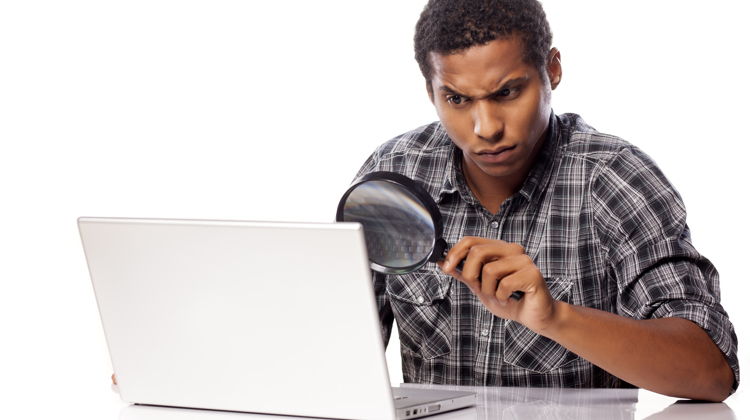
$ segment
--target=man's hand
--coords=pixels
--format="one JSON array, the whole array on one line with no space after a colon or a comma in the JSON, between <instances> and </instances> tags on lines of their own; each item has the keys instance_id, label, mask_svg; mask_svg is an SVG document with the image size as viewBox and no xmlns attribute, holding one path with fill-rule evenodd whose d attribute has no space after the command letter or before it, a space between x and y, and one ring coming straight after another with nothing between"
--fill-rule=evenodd
<instances>
[{"instance_id":1,"label":"man's hand","mask_svg":"<svg viewBox=\"0 0 750 420\"><path fill-rule=\"evenodd\" d=\"M116 385L117 385L116 378L115 379L115 374L113 373L111 377L112 379L113 384Z\"/></svg>"},{"instance_id":2,"label":"man's hand","mask_svg":"<svg viewBox=\"0 0 750 420\"><path fill-rule=\"evenodd\" d=\"M531 259L520 245L497 240L475 237L464 237L447 254L445 260L437 263L444 272L451 275L468 286L490 312L499 317L517 321L533 331L540 333L549 328L555 319L558 302L552 298L543 277ZM514 291L524 291L524 297L518 301L509 298ZM461 273L454 268L462 259L466 259Z\"/></svg>"},{"instance_id":3,"label":"man's hand","mask_svg":"<svg viewBox=\"0 0 750 420\"><path fill-rule=\"evenodd\" d=\"M466 236L448 252L444 261L438 263L443 270L468 286L486 308L499 317L519 322L535 332L553 340L592 363L633 385L671 396L720 402L728 396L734 381L734 374L721 351L702 328L689 320L678 318L635 320L596 309L572 305L553 299L540 272L521 246L500 241ZM514 290L526 293L519 301L508 299ZM465 258L463 273L455 270L456 265Z\"/></svg>"}]
</instances>

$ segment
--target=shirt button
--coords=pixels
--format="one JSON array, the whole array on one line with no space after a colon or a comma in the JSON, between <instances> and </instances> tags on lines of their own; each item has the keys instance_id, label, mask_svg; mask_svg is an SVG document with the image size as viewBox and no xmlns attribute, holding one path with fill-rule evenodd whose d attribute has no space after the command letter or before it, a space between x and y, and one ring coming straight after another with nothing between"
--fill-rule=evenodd
<instances>
[{"instance_id":1,"label":"shirt button","mask_svg":"<svg viewBox=\"0 0 750 420\"><path fill-rule=\"evenodd\" d=\"M481 332L481 335L484 336L488 336L489 332L487 329L483 329Z\"/></svg>"},{"instance_id":2,"label":"shirt button","mask_svg":"<svg viewBox=\"0 0 750 420\"><path fill-rule=\"evenodd\" d=\"M499 223L496 221L492 221L490 225L493 229L497 229L499 227Z\"/></svg>"},{"instance_id":3,"label":"shirt button","mask_svg":"<svg viewBox=\"0 0 750 420\"><path fill-rule=\"evenodd\" d=\"M420 295L417 299L417 302L420 303L420 304L424 302L424 298L421 296Z\"/></svg>"}]
</instances>

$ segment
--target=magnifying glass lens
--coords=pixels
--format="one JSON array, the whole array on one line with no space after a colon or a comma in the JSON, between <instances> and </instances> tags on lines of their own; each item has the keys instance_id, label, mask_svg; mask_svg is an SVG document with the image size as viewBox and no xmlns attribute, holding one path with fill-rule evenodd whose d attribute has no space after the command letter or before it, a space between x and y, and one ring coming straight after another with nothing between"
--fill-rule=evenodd
<instances>
[{"instance_id":1,"label":"magnifying glass lens","mask_svg":"<svg viewBox=\"0 0 750 420\"><path fill-rule=\"evenodd\" d=\"M336 221L357 222L363 226L366 244L372 270L387 274L405 274L418 269L428 262L436 262L445 256L447 244L443 236L442 218L436 203L426 190L414 181L400 174L389 172L372 172L357 180L340 201L336 217ZM518 300L523 296L523 292L512 293L511 298ZM463 269L464 260L455 267L459 272Z\"/></svg>"},{"instance_id":2,"label":"magnifying glass lens","mask_svg":"<svg viewBox=\"0 0 750 420\"><path fill-rule=\"evenodd\" d=\"M363 224L368 254L371 261L386 267L397 269L409 267L424 261L431 254L435 241L435 227L430 213L411 192L399 185L392 182L372 180L361 184L351 191L344 204L343 219L347 222L358 222Z\"/></svg>"}]
</instances>

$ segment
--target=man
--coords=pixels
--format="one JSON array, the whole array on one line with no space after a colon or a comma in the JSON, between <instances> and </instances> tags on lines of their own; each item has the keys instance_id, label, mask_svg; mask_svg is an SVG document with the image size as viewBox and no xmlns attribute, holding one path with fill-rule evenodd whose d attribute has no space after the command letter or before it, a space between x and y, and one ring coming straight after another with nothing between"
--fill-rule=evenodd
<instances>
[{"instance_id":1,"label":"man","mask_svg":"<svg viewBox=\"0 0 750 420\"><path fill-rule=\"evenodd\" d=\"M443 262L403 276L374 274L374 284L386 343L395 318L399 329L405 382L471 385L598 387L637 386L677 397L721 401L738 387L737 335L719 301L718 272L691 245L684 206L677 192L646 154L619 138L597 132L576 114L555 115L550 107L551 93L562 80L561 52L551 47L552 37L544 12L537 0L430 0L416 25L415 54L440 121L404 134L379 147L359 172L392 171L409 176L424 186L438 204L444 219L446 240L453 246ZM518 302L508 297L515 291L525 292ZM463 274L454 268L465 258Z\"/></svg>"}]
</instances>

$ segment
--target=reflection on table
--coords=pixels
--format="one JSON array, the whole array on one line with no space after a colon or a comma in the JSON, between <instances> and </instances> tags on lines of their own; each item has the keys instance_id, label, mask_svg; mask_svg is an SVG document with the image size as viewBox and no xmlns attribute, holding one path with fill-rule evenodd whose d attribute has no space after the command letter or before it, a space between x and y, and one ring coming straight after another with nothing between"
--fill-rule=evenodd
<instances>
[{"instance_id":1,"label":"reflection on table","mask_svg":"<svg viewBox=\"0 0 750 420\"><path fill-rule=\"evenodd\" d=\"M578 389L556 388L490 387L468 387L403 384L408 387L469 390L477 393L476 420L513 420L517 419L582 420L632 420L641 419L656 420L697 419L730 420L736 419L733 411L726 403L710 403L681 400L638 389Z\"/></svg>"},{"instance_id":2,"label":"reflection on table","mask_svg":"<svg viewBox=\"0 0 750 420\"><path fill-rule=\"evenodd\" d=\"M734 411L726 403L705 403L665 397L651 392L637 389L582 389L548 388L484 387L448 386L403 384L404 387L464 390L477 392L477 406L429 417L430 420L505 420L537 419L552 420L690 420L694 419L733 420L737 418ZM207 410L131 405L121 409L119 420L212 420L279 419L279 416Z\"/></svg>"}]
</instances>

